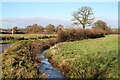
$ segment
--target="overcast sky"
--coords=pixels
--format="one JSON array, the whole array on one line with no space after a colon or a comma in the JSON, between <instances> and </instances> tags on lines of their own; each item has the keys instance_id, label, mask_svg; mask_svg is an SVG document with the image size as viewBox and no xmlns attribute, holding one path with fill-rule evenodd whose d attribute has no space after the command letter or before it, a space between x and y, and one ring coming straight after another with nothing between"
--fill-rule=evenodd
<instances>
[{"instance_id":1,"label":"overcast sky","mask_svg":"<svg viewBox=\"0 0 120 80\"><path fill-rule=\"evenodd\" d=\"M73 12L79 10L77 9L83 6L90 6L93 10L94 15L92 15L96 18L94 22L98 20L102 20L106 22L107 24L113 28L117 28L118 26L118 2L3 2L2 5L2 25L0 25L0 27L5 28L11 28L13 26L24 27L28 25L31 25L36 23L40 25L45 26L49 24L52 24L56 25L61 24L65 26L66 27L71 27L72 22L71 19L73 18L72 15Z\"/></svg>"}]
</instances>

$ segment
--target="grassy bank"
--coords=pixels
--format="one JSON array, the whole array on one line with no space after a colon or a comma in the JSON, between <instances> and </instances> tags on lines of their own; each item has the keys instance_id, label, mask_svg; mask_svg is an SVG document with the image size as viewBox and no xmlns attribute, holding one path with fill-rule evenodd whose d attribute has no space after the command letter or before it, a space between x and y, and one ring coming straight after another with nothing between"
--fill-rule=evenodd
<instances>
[{"instance_id":1,"label":"grassy bank","mask_svg":"<svg viewBox=\"0 0 120 80\"><path fill-rule=\"evenodd\" d=\"M8 79L16 78L14 79L19 78L40 78L41 76L40 74L39 76L39 71L37 69L37 64L35 58L31 52L31 45L30 47L31 42L23 41L19 42L17 42L12 45L8 48L2 53L2 78L10 78Z\"/></svg>"},{"instance_id":2,"label":"grassy bank","mask_svg":"<svg viewBox=\"0 0 120 80\"><path fill-rule=\"evenodd\" d=\"M13 43L18 42L18 40L14 40L16 39L12 40L0 40L0 43Z\"/></svg>"},{"instance_id":3,"label":"grassy bank","mask_svg":"<svg viewBox=\"0 0 120 80\"><path fill-rule=\"evenodd\" d=\"M39 70L38 71L39 64L38 66L39 58L37 58L37 54L38 56L43 50L48 48L56 43L56 40L54 39L43 39L45 40L41 40L37 41L39 40L32 41L28 40L20 41L16 42L5 50L2 54L2 78L16 79L25 78L45 78L45 75L41 74Z\"/></svg>"},{"instance_id":4,"label":"grassy bank","mask_svg":"<svg viewBox=\"0 0 120 80\"><path fill-rule=\"evenodd\" d=\"M69 78L118 78L118 35L110 35L103 38L93 39L84 40L80 41L68 42L60 43L51 48L45 56L49 58L49 60L53 65L57 67L61 70L63 74Z\"/></svg>"}]
</instances>

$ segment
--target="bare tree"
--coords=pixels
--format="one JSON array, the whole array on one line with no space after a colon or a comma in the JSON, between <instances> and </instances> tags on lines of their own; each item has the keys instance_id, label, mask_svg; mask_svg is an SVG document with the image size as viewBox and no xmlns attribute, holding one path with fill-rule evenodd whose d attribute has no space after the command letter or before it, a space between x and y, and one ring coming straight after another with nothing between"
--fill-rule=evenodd
<instances>
[{"instance_id":1,"label":"bare tree","mask_svg":"<svg viewBox=\"0 0 120 80\"><path fill-rule=\"evenodd\" d=\"M90 16L93 14L92 10L93 9L87 6L82 6L84 7L79 8L77 12L75 11L72 16L74 17L73 21L75 21L73 24L78 26L79 25L81 24L83 27L84 30L86 25L90 26L94 19L94 17Z\"/></svg>"}]
</instances>

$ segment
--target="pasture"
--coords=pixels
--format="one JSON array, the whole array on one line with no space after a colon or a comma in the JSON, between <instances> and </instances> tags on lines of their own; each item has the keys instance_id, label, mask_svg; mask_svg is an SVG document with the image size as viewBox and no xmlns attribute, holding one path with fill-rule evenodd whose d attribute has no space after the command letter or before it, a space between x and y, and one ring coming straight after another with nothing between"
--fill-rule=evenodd
<instances>
[{"instance_id":1,"label":"pasture","mask_svg":"<svg viewBox=\"0 0 120 80\"><path fill-rule=\"evenodd\" d=\"M58 36L55 34L12 34L14 35L10 34L1 34L0 36L5 37L5 36L8 37L13 37L18 38L18 37L31 38L36 38L38 37L49 36L47 37L52 36Z\"/></svg>"},{"instance_id":2,"label":"pasture","mask_svg":"<svg viewBox=\"0 0 120 80\"><path fill-rule=\"evenodd\" d=\"M12 34L14 35L10 34L2 34L0 35L1 37L0 43L11 43L18 42L20 40L27 40L34 41L38 41L44 38L49 37L55 37L58 35L56 34ZM3 40L2 41L2 39L3 39Z\"/></svg>"},{"instance_id":3,"label":"pasture","mask_svg":"<svg viewBox=\"0 0 120 80\"><path fill-rule=\"evenodd\" d=\"M51 63L55 66L59 68L62 72L63 74L69 78L103 78L118 78L118 35L108 35L103 38L92 39L80 40L82 41L66 42L60 43L49 49L48 53L46 54L44 55L49 58Z\"/></svg>"}]
</instances>

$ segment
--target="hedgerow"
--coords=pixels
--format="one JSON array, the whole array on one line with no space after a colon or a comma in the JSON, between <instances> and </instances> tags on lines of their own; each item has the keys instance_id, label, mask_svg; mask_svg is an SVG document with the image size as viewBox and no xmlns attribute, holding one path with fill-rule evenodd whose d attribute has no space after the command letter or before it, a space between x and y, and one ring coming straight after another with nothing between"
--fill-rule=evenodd
<instances>
[{"instance_id":1,"label":"hedgerow","mask_svg":"<svg viewBox=\"0 0 120 80\"><path fill-rule=\"evenodd\" d=\"M83 40L84 39L95 38L104 37L105 33L104 30L98 29L67 29L66 31L62 31L58 34L57 41L61 42L70 41Z\"/></svg>"}]
</instances>

